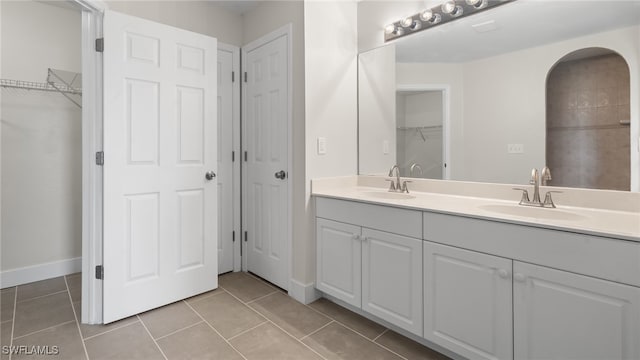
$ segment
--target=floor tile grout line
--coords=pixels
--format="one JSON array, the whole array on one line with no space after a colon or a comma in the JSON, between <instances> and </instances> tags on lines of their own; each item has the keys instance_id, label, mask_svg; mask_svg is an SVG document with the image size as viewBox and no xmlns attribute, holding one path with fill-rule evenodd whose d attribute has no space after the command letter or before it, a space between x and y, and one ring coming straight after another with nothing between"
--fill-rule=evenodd
<instances>
[{"instance_id":1,"label":"floor tile grout line","mask_svg":"<svg viewBox=\"0 0 640 360\"><path fill-rule=\"evenodd\" d=\"M248 304L244 304L245 306L253 311L260 316L264 318L270 323L282 331L289 336L295 341L296 341L316 354L321 358L327 360L327 359L318 352L300 340L271 320L257 311L257 310L252 307L247 305ZM230 293L231 296L235 298L239 301L242 302L239 298Z\"/></svg>"},{"instance_id":2,"label":"floor tile grout line","mask_svg":"<svg viewBox=\"0 0 640 360\"><path fill-rule=\"evenodd\" d=\"M265 320L257 325L254 326L248 329L244 330L239 333L232 336L227 339L229 341L233 340L233 339L238 337L259 327L268 322L265 317Z\"/></svg>"},{"instance_id":3,"label":"floor tile grout line","mask_svg":"<svg viewBox=\"0 0 640 360\"><path fill-rule=\"evenodd\" d=\"M143 327L160 352L164 358L165 360L169 360L168 359L164 352L157 342L153 337L146 325L142 320L139 315L136 315L136 316Z\"/></svg>"},{"instance_id":4,"label":"floor tile grout line","mask_svg":"<svg viewBox=\"0 0 640 360\"><path fill-rule=\"evenodd\" d=\"M238 354L245 360L249 360L235 347L216 329L196 310L188 303L184 301L187 306L193 311L221 338Z\"/></svg>"},{"instance_id":5,"label":"floor tile grout line","mask_svg":"<svg viewBox=\"0 0 640 360\"><path fill-rule=\"evenodd\" d=\"M247 271L246 274L253 278L254 279L267 286L274 289L274 290L278 290L278 288L265 280Z\"/></svg>"},{"instance_id":6,"label":"floor tile grout line","mask_svg":"<svg viewBox=\"0 0 640 360\"><path fill-rule=\"evenodd\" d=\"M299 339L302 341L307 338L313 335L330 325L335 322L335 320L330 318L329 319L330 321L326 324L308 334Z\"/></svg>"},{"instance_id":7,"label":"floor tile grout line","mask_svg":"<svg viewBox=\"0 0 640 360\"><path fill-rule=\"evenodd\" d=\"M203 297L196 300L193 300L190 302L195 303L196 303L206 299L208 299L214 296L227 292L226 290L220 287L216 290L220 290ZM183 301L188 302L190 298L186 299L181 300ZM200 295L195 295L198 296Z\"/></svg>"},{"instance_id":8,"label":"floor tile grout line","mask_svg":"<svg viewBox=\"0 0 640 360\"><path fill-rule=\"evenodd\" d=\"M137 323L139 321L137 320L135 321L130 322L132 323L126 323L120 326L105 331L100 333L89 336L82 339L85 341L91 340L97 337L105 334L110 333L114 331L119 330Z\"/></svg>"},{"instance_id":9,"label":"floor tile grout line","mask_svg":"<svg viewBox=\"0 0 640 360\"><path fill-rule=\"evenodd\" d=\"M23 335L18 336L13 339L17 340L22 339L22 338L36 334L41 332L46 331L59 326L68 324L75 321L75 318L74 320L70 320L60 323L50 326L46 328L40 329L36 331L31 332Z\"/></svg>"},{"instance_id":10,"label":"floor tile grout line","mask_svg":"<svg viewBox=\"0 0 640 360\"><path fill-rule=\"evenodd\" d=\"M8 360L11 360L13 352L12 350L14 337L15 325L16 312L17 306L17 302L18 288L16 285L14 295L14 302L12 318L12 323L10 339L10 351Z\"/></svg>"},{"instance_id":11,"label":"floor tile grout line","mask_svg":"<svg viewBox=\"0 0 640 360\"><path fill-rule=\"evenodd\" d=\"M341 322L335 319L336 323L337 323L348 329L372 343L387 350L397 356L401 358L406 360L407 358L390 349L382 344L379 343L370 338ZM389 330L386 327L385 330ZM376 338L380 336L380 335L376 337ZM384 330L383 333L385 332Z\"/></svg>"},{"instance_id":12,"label":"floor tile grout line","mask_svg":"<svg viewBox=\"0 0 640 360\"><path fill-rule=\"evenodd\" d=\"M263 299L267 297L277 293L279 292L278 290L274 290L274 291L270 293L259 297L255 299L249 301L244 304L248 305Z\"/></svg>"},{"instance_id":13,"label":"floor tile grout line","mask_svg":"<svg viewBox=\"0 0 640 360\"><path fill-rule=\"evenodd\" d=\"M371 340L375 342L386 333L390 330L388 328L384 328L386 329L380 334L373 339Z\"/></svg>"},{"instance_id":14,"label":"floor tile grout line","mask_svg":"<svg viewBox=\"0 0 640 360\"><path fill-rule=\"evenodd\" d=\"M46 297L63 293L64 292L68 292L67 288L66 290L62 290L44 295L39 296L31 298L25 299L18 301L21 303L34 300L41 299L45 297ZM17 301L17 297L16 295L16 299ZM17 291L16 292L17 294Z\"/></svg>"},{"instance_id":15,"label":"floor tile grout line","mask_svg":"<svg viewBox=\"0 0 640 360\"><path fill-rule=\"evenodd\" d=\"M196 326L203 323L203 322L201 319L200 321L182 328L174 331L170 333L159 337L154 340L158 341L173 335L184 330L186 330Z\"/></svg>"},{"instance_id":16,"label":"floor tile grout line","mask_svg":"<svg viewBox=\"0 0 640 360\"><path fill-rule=\"evenodd\" d=\"M67 277L65 275L64 280L66 285L69 298L74 316L75 322L78 332L79 337L87 360L89 359L89 357L85 342L84 341L82 333L80 326L80 322L78 319L77 312L76 314L74 303L71 295L69 286L67 281Z\"/></svg>"}]
</instances>

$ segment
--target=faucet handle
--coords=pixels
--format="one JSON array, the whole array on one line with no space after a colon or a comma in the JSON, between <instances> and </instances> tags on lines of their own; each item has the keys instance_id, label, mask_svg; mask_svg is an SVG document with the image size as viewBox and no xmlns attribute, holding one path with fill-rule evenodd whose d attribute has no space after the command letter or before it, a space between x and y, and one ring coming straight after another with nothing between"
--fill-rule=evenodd
<instances>
[{"instance_id":1,"label":"faucet handle","mask_svg":"<svg viewBox=\"0 0 640 360\"><path fill-rule=\"evenodd\" d=\"M523 191L522 192L522 196L519 204L521 205L530 203L530 201L527 189L514 187L513 190Z\"/></svg>"},{"instance_id":2,"label":"faucet handle","mask_svg":"<svg viewBox=\"0 0 640 360\"><path fill-rule=\"evenodd\" d=\"M534 167L531 171L531 173L530 184L533 185L539 184L539 179L540 179L539 175L539 171L535 168Z\"/></svg>"},{"instance_id":3,"label":"faucet handle","mask_svg":"<svg viewBox=\"0 0 640 360\"><path fill-rule=\"evenodd\" d=\"M413 181L408 180L404 180L406 181L403 181L403 183L402 187L401 192L408 193L409 193L408 186L407 188L407 183L411 183Z\"/></svg>"},{"instance_id":4,"label":"faucet handle","mask_svg":"<svg viewBox=\"0 0 640 360\"><path fill-rule=\"evenodd\" d=\"M551 191L547 191L544 201L542 205L543 207L547 207L556 208L551 196L552 193L562 193L562 191L557 191L549 190Z\"/></svg>"},{"instance_id":5,"label":"faucet handle","mask_svg":"<svg viewBox=\"0 0 640 360\"><path fill-rule=\"evenodd\" d=\"M396 187L393 179L385 179L385 181L389 181L390 182L390 186L388 191L390 192L394 192L396 191ZM398 184L398 188L400 185L401 184Z\"/></svg>"}]
</instances>

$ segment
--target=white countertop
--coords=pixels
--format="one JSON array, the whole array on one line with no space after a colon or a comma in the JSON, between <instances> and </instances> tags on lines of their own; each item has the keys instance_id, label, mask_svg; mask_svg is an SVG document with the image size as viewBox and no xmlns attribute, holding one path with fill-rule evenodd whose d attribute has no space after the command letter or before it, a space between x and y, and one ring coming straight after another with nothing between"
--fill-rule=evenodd
<instances>
[{"instance_id":1,"label":"white countertop","mask_svg":"<svg viewBox=\"0 0 640 360\"><path fill-rule=\"evenodd\" d=\"M563 205L560 194L553 194L557 208L532 208L531 212L542 216L522 216L509 213L510 206L518 207L520 195L511 189L511 185L493 184L486 184L497 196L488 198L485 191L482 197L455 194L455 189L447 189L445 193L437 191L429 191L429 183L434 180L419 180L409 185L417 189L410 192L414 199L385 199L372 196L371 192L387 192L386 188L378 185L385 185L384 178L364 177L345 177L312 180L312 195L347 200L419 210L443 213L510 223L533 226L640 242L640 211L634 211L633 206L621 206L622 211L609 204L603 208ZM491 207L507 209L507 213L491 211ZM630 193L632 203L639 196L635 193ZM617 194L607 196L615 201ZM588 192L579 189L583 197ZM504 193L509 194L510 199L504 199ZM566 215L572 219L563 219L561 215ZM593 196L604 196L600 192ZM475 184L472 186L482 186L485 184ZM541 198L545 193L541 188ZM559 218L552 214L555 210ZM465 185L460 183L453 186ZM522 186L528 188L532 186Z\"/></svg>"}]
</instances>

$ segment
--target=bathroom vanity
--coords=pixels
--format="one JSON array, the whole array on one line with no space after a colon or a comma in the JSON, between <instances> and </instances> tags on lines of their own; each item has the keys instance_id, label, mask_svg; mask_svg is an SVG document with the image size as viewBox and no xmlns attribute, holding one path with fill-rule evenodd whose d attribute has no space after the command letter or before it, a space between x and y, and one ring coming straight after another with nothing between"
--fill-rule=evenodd
<instances>
[{"instance_id":1,"label":"bathroom vanity","mask_svg":"<svg viewBox=\"0 0 640 360\"><path fill-rule=\"evenodd\" d=\"M314 180L312 192L315 198L317 255L316 288L330 298L350 307L427 344L435 344L466 359L640 359L640 211L633 206L638 194L624 194L634 198L599 208L561 205L578 201L584 195L569 189L557 199L558 209L525 208L518 205L519 194L506 185L472 184L418 180L411 184L414 189L408 194L388 192L383 177L358 177ZM480 193L474 196L468 193L475 190Z\"/></svg>"}]
</instances>

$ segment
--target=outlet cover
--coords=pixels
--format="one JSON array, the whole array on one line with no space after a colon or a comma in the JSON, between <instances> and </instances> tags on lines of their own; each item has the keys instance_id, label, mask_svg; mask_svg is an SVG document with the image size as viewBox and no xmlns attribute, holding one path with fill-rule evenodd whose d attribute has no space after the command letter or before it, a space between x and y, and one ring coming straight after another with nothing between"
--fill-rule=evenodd
<instances>
[{"instance_id":1,"label":"outlet cover","mask_svg":"<svg viewBox=\"0 0 640 360\"><path fill-rule=\"evenodd\" d=\"M522 144L508 144L507 148L507 152L510 154L520 154L524 153L524 145Z\"/></svg>"},{"instance_id":2,"label":"outlet cover","mask_svg":"<svg viewBox=\"0 0 640 360\"><path fill-rule=\"evenodd\" d=\"M383 153L384 155L388 155L390 151L389 141L387 140L383 140L383 144L382 145L383 149Z\"/></svg>"},{"instance_id":3,"label":"outlet cover","mask_svg":"<svg viewBox=\"0 0 640 360\"><path fill-rule=\"evenodd\" d=\"M326 148L326 138L322 137L318 137L317 140L317 151L318 155L322 155L326 154L327 149Z\"/></svg>"}]
</instances>

